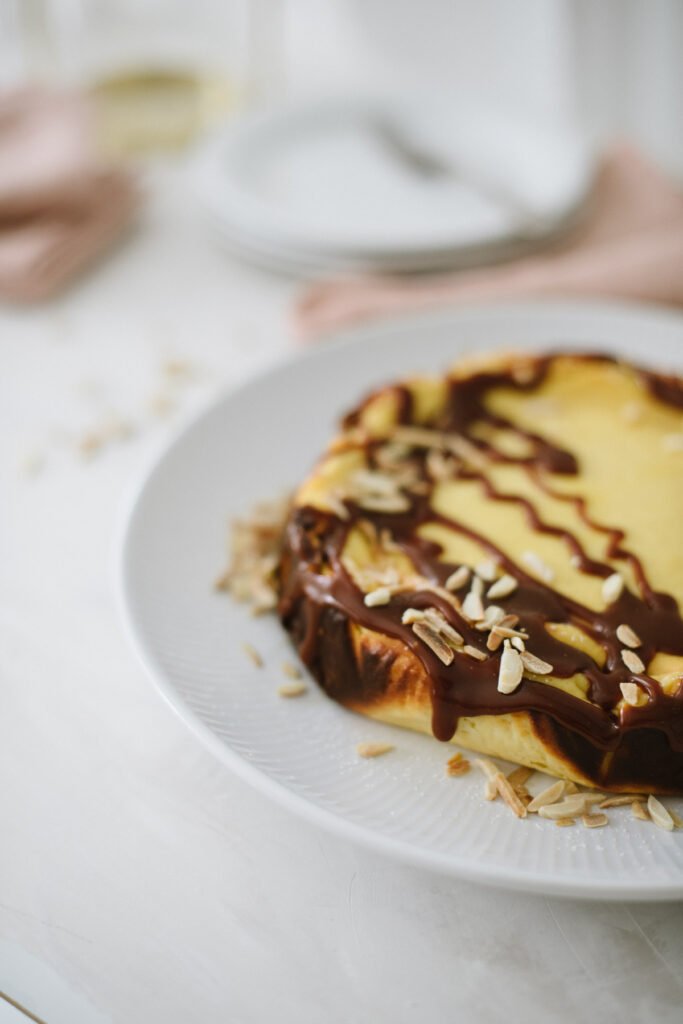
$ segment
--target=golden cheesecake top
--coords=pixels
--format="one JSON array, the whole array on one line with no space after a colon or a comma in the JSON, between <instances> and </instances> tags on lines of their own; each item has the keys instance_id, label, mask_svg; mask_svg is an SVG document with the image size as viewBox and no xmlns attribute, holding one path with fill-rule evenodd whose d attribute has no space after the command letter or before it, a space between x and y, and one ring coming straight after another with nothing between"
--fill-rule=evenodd
<instances>
[{"instance_id":1,"label":"golden cheesecake top","mask_svg":"<svg viewBox=\"0 0 683 1024\"><path fill-rule=\"evenodd\" d=\"M440 739L452 736L459 716L523 710L544 711L608 749L623 730L647 725L665 730L676 749L683 749L683 424L683 382L605 356L561 354L539 356L506 354L462 363L444 376L415 378L377 391L352 413L294 502L302 514L318 520L321 551L303 551L295 585L320 604L336 606L361 627L403 639L422 661L432 680L433 730Z\"/></svg>"}]
</instances>

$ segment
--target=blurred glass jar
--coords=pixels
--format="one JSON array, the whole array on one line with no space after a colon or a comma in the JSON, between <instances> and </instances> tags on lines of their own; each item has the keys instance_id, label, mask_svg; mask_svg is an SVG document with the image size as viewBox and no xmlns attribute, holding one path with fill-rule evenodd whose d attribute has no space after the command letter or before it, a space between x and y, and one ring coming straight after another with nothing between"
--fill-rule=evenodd
<instances>
[{"instance_id":1,"label":"blurred glass jar","mask_svg":"<svg viewBox=\"0 0 683 1024\"><path fill-rule=\"evenodd\" d=\"M83 88L93 97L102 147L113 153L137 153L180 148L233 110L267 98L277 87L282 65L281 0L14 0L16 27L25 79Z\"/></svg>"}]
</instances>

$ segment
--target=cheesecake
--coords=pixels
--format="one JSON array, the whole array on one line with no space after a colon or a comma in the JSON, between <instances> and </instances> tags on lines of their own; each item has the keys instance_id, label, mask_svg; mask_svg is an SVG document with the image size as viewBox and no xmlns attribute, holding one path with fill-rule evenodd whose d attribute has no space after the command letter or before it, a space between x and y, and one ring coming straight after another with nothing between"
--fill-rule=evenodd
<instances>
[{"instance_id":1,"label":"cheesecake","mask_svg":"<svg viewBox=\"0 0 683 1024\"><path fill-rule=\"evenodd\" d=\"M277 574L278 614L305 664L330 698L361 714L587 786L618 792L683 794L683 381L602 354L500 354L463 361L441 376L416 377L377 389L348 414L309 478L296 491L289 510Z\"/></svg>"}]
</instances>

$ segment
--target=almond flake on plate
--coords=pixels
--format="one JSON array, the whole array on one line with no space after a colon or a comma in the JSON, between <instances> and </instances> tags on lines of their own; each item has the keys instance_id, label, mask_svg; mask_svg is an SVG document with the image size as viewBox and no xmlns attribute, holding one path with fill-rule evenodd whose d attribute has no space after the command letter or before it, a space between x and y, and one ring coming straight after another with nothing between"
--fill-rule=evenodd
<instances>
[{"instance_id":1,"label":"almond flake on plate","mask_svg":"<svg viewBox=\"0 0 683 1024\"><path fill-rule=\"evenodd\" d=\"M655 825L665 830L670 831L674 830L674 822L668 810L654 795L649 795L647 803L647 808L651 818Z\"/></svg>"},{"instance_id":2,"label":"almond flake on plate","mask_svg":"<svg viewBox=\"0 0 683 1024\"><path fill-rule=\"evenodd\" d=\"M609 819L606 814L589 813L581 815L583 824L586 828L595 828L602 827L608 824Z\"/></svg>"},{"instance_id":3,"label":"almond flake on plate","mask_svg":"<svg viewBox=\"0 0 683 1024\"><path fill-rule=\"evenodd\" d=\"M263 659L256 649L250 643L244 643L242 646L244 652L255 667L263 667Z\"/></svg>"},{"instance_id":4,"label":"almond flake on plate","mask_svg":"<svg viewBox=\"0 0 683 1024\"><path fill-rule=\"evenodd\" d=\"M519 655L525 669L530 672L541 675L545 675L550 674L553 670L553 666L524 649Z\"/></svg>"},{"instance_id":5,"label":"almond flake on plate","mask_svg":"<svg viewBox=\"0 0 683 1024\"><path fill-rule=\"evenodd\" d=\"M359 743L356 748L357 753L361 758L368 759L375 758L387 754L395 749L392 744L376 742L366 742L364 743Z\"/></svg>"},{"instance_id":6,"label":"almond flake on plate","mask_svg":"<svg viewBox=\"0 0 683 1024\"><path fill-rule=\"evenodd\" d=\"M278 695L284 698L293 698L301 696L307 692L307 686L302 682L293 681L289 683L285 683L278 687Z\"/></svg>"}]
</instances>

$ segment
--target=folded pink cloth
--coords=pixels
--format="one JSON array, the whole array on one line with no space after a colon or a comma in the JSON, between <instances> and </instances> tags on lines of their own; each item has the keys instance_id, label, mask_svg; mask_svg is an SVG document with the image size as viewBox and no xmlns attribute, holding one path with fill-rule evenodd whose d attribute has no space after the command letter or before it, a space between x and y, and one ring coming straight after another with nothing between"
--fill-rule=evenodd
<instances>
[{"instance_id":1,"label":"folded pink cloth","mask_svg":"<svg viewBox=\"0 0 683 1024\"><path fill-rule=\"evenodd\" d=\"M616 146L604 156L584 219L571 234L538 255L507 264L427 278L366 277L318 283L306 289L295 309L295 329L305 341L362 321L403 312L498 299L560 296L622 298L683 307L683 191L655 166L627 145Z\"/></svg>"},{"instance_id":2,"label":"folded pink cloth","mask_svg":"<svg viewBox=\"0 0 683 1024\"><path fill-rule=\"evenodd\" d=\"M0 96L0 296L15 301L31 301L46 298L58 291L113 243L130 224L137 204L137 191L129 174L122 169L107 166L97 154L89 111L83 100L70 94L54 94L33 88Z\"/></svg>"}]
</instances>

